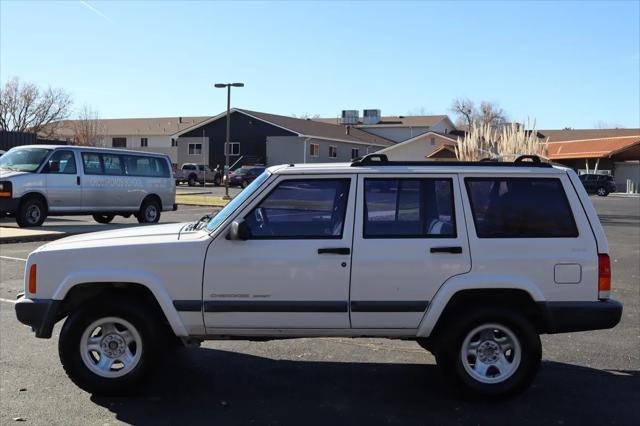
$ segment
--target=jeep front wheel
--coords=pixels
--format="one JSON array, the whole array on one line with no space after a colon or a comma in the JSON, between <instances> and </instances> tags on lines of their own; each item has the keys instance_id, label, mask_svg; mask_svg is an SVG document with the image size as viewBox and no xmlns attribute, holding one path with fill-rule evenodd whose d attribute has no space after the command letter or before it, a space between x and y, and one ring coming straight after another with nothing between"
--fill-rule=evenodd
<instances>
[{"instance_id":1,"label":"jeep front wheel","mask_svg":"<svg viewBox=\"0 0 640 426\"><path fill-rule=\"evenodd\" d=\"M535 377L541 358L541 345L539 337L533 325L527 319L512 311L497 309L472 311L463 318L459 318L442 332L436 347L436 358L438 365L453 384L464 392L486 397L499 397L518 393L528 387Z\"/></svg>"},{"instance_id":2,"label":"jeep front wheel","mask_svg":"<svg viewBox=\"0 0 640 426\"><path fill-rule=\"evenodd\" d=\"M148 374L155 362L159 340L149 313L127 303L112 303L103 305L93 305L71 315L66 321L61 331L59 343L59 353L64 369L73 382L86 391L97 394L112 395L123 394L139 385Z\"/></svg>"}]
</instances>

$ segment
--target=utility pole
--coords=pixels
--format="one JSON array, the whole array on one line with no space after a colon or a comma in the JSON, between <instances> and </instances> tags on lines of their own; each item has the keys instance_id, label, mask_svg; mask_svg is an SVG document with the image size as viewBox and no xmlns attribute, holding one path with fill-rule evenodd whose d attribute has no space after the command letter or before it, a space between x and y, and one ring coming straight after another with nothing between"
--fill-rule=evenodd
<instances>
[{"instance_id":1,"label":"utility pole","mask_svg":"<svg viewBox=\"0 0 640 426\"><path fill-rule=\"evenodd\" d=\"M225 168L224 172L225 188L225 195L222 199L228 200L230 199L229 192L229 178L230 156L229 148L230 146L230 107L231 87L244 87L244 83L218 83L213 86L219 88L227 88L227 103L226 126L226 137L224 149L225 151Z\"/></svg>"}]
</instances>

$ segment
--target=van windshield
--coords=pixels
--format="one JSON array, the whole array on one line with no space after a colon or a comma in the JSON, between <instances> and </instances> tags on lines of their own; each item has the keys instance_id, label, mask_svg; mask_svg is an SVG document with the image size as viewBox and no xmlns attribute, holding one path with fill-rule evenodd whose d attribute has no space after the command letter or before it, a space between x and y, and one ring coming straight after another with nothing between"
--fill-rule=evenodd
<instances>
[{"instance_id":1,"label":"van windshield","mask_svg":"<svg viewBox=\"0 0 640 426\"><path fill-rule=\"evenodd\" d=\"M0 168L24 172L35 172L51 151L51 149L39 148L19 148L10 150L0 157Z\"/></svg>"},{"instance_id":2,"label":"van windshield","mask_svg":"<svg viewBox=\"0 0 640 426\"><path fill-rule=\"evenodd\" d=\"M270 173L266 170L254 180L225 206L222 210L211 219L207 225L207 228L210 232L215 230L246 200L270 177Z\"/></svg>"}]
</instances>

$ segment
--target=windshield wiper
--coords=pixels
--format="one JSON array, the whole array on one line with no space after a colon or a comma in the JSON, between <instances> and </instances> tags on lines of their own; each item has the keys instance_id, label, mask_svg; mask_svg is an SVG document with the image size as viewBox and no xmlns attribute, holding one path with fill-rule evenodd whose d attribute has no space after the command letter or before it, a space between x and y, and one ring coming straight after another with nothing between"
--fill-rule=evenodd
<instances>
[{"instance_id":1,"label":"windshield wiper","mask_svg":"<svg viewBox=\"0 0 640 426\"><path fill-rule=\"evenodd\" d=\"M203 224L205 224L209 222L217 213L212 213L210 214L206 214L196 221L190 224L185 230L191 231L192 230L198 230L202 228Z\"/></svg>"}]
</instances>

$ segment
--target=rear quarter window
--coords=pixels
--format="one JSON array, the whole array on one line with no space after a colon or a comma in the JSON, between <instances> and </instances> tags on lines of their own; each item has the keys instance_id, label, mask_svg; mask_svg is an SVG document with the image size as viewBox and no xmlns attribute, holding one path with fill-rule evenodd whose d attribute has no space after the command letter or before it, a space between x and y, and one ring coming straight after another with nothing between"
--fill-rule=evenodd
<instances>
[{"instance_id":1,"label":"rear quarter window","mask_svg":"<svg viewBox=\"0 0 640 426\"><path fill-rule=\"evenodd\" d=\"M472 211L476 233L479 238L569 238L578 236L578 231L570 206L560 179L554 178L465 178L465 183Z\"/></svg>"}]
</instances>

